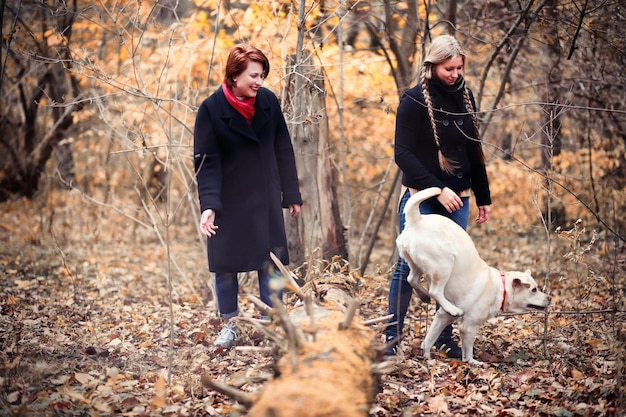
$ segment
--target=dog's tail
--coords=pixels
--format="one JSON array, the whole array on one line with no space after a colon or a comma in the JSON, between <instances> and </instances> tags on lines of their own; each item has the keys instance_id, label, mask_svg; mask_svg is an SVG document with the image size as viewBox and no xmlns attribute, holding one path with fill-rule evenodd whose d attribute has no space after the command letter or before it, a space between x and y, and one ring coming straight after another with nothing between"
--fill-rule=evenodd
<instances>
[{"instance_id":1,"label":"dog's tail","mask_svg":"<svg viewBox=\"0 0 626 417\"><path fill-rule=\"evenodd\" d=\"M404 212L406 217L406 225L409 226L417 224L420 220L421 216L419 209L419 204L424 201L432 197L437 196L442 192L442 189L437 187L432 187L420 191L412 195L407 202L404 208Z\"/></svg>"}]
</instances>

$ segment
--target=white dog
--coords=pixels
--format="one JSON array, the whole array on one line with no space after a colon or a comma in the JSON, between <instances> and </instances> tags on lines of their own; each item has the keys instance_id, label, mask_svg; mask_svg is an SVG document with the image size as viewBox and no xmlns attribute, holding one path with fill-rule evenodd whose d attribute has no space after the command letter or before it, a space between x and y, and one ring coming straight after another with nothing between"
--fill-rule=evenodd
<instances>
[{"instance_id":1,"label":"white dog","mask_svg":"<svg viewBox=\"0 0 626 417\"><path fill-rule=\"evenodd\" d=\"M550 302L550 297L539 290L535 281L529 271L524 272L512 271L502 272L487 265L480 257L470 237L462 228L449 218L437 214L421 215L419 211L419 205L422 201L440 194L441 188L429 188L413 194L405 205L406 224L403 232L398 236L396 243L400 256L407 261L410 268L408 281L424 302L428 302L432 296L440 306L422 344L424 357L430 360L430 351L437 338L445 327L460 318L461 322L459 328L461 336L462 360L472 364L482 363L473 358L473 344L479 327L488 319L497 315L500 311L508 313L520 313L532 310L545 310ZM423 273L428 284L428 292L419 282Z\"/></svg>"}]
</instances>

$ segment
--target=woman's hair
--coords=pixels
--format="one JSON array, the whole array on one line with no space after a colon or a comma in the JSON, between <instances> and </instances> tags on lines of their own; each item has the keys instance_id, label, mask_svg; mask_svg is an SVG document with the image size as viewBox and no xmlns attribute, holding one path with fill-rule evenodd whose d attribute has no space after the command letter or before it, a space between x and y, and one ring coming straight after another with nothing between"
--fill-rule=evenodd
<instances>
[{"instance_id":1,"label":"woman's hair","mask_svg":"<svg viewBox=\"0 0 626 417\"><path fill-rule=\"evenodd\" d=\"M224 82L232 89L234 82L234 78L246 70L247 66L250 61L257 62L262 65L265 78L269 74L270 68L269 60L262 51L248 44L237 44L230 52L227 60L224 79Z\"/></svg>"},{"instance_id":2,"label":"woman's hair","mask_svg":"<svg viewBox=\"0 0 626 417\"><path fill-rule=\"evenodd\" d=\"M456 39L450 35L441 35L433 40L429 48L427 55L424 60L424 64L422 72L422 76L427 79L431 79L433 75L433 66L441 64L449 60L460 56L462 58L464 66L466 61L466 55L464 50Z\"/></svg>"},{"instance_id":3,"label":"woman's hair","mask_svg":"<svg viewBox=\"0 0 626 417\"><path fill-rule=\"evenodd\" d=\"M451 160L445 158L440 148L439 137L437 130L433 109L433 105L428 86L428 82L434 75L433 67L442 64L449 60L457 57L461 57L465 67L466 59L465 51L454 37L450 35L441 35L433 40L430 46L421 71L420 80L436 145L438 149L438 157L440 168L447 173L453 173L459 166L457 161ZM476 139L480 140L477 117L469 95L468 91L463 82L459 88L463 88L463 93L465 105L472 118L475 130ZM484 164L484 156L480 147L482 161Z\"/></svg>"}]
</instances>

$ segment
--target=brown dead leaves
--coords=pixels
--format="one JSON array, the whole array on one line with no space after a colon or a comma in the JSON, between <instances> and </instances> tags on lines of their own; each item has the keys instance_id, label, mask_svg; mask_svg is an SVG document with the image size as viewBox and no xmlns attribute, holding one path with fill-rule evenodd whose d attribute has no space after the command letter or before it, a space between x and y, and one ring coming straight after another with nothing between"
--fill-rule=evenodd
<instances>
[{"instance_id":1,"label":"brown dead leaves","mask_svg":"<svg viewBox=\"0 0 626 417\"><path fill-rule=\"evenodd\" d=\"M0 214L0 385L0 409L9 414L40 416L66 415L207 416L242 416L245 409L225 396L201 386L200 374L256 395L273 376L274 357L261 351L217 350L211 344L220 328L208 287L204 253L190 238L177 236L172 250L187 279L177 277L173 283L173 327L170 318L164 251L154 240L112 228L113 219L103 218L112 240L85 240L69 219L80 215L81 206L75 204L72 212L62 215L57 211L55 219L68 225L64 239L32 239L35 207L6 210ZM392 371L380 377L369 416L382 417L413 415L558 416L617 416L621 407L615 385L623 371L614 337L615 329L623 325L623 265L611 266L608 260L592 251L586 254L584 271L593 270L596 275L579 277L580 265L558 259L551 267L551 276L563 278L550 281L550 292L554 301L547 324L544 352L544 314L499 317L484 324L475 342L476 356L488 364L483 367L472 367L460 361L444 359L423 360L419 346L432 317L433 307L413 300L406 323L400 356ZM510 249L510 233L494 233L476 238L485 258L499 265L535 263L535 276L543 275L537 254L543 249L539 238L525 237L526 244ZM380 274L360 278L361 315L364 320L385 316L389 271L383 267ZM242 345L267 346L268 341L253 328L244 327ZM248 316L258 315L254 308L242 298L242 311ZM613 276L617 283L613 288L608 280L592 278ZM382 344L382 327L374 342ZM18 235L18 223L28 232ZM569 249L554 247L556 255Z\"/></svg>"}]
</instances>

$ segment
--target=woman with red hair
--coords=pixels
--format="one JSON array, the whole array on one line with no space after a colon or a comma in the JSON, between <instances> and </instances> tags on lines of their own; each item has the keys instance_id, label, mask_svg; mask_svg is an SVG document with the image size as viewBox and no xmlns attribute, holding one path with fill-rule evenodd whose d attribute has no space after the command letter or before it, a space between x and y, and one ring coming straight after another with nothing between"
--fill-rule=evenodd
<instances>
[{"instance_id":1,"label":"woman with red hair","mask_svg":"<svg viewBox=\"0 0 626 417\"><path fill-rule=\"evenodd\" d=\"M215 273L215 285L219 313L226 323L214 345L228 348L238 339L238 332L232 318L238 316L238 272L257 271L261 300L272 307L270 286L271 268L270 252L275 253L283 264L289 264L283 209L288 208L292 217L299 216L302 201L291 139L277 97L262 85L270 70L269 61L262 51L250 45L239 44L232 49L228 57L223 84L199 106L194 132L194 159L201 213L200 229L207 237L209 271Z\"/></svg>"}]
</instances>

